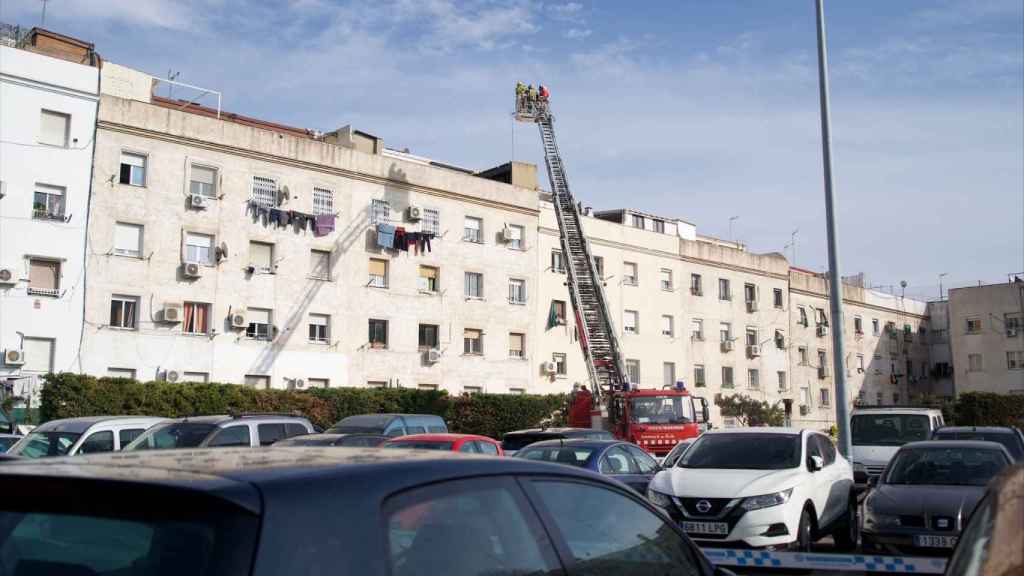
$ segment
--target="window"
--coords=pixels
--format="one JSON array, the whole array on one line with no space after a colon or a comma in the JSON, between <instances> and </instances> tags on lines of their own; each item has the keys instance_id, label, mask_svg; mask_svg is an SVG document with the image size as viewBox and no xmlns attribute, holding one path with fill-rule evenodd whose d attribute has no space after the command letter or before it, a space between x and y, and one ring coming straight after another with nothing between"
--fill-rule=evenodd
<instances>
[{"instance_id":1,"label":"window","mask_svg":"<svg viewBox=\"0 0 1024 576\"><path fill-rule=\"evenodd\" d=\"M209 380L209 373L205 372L191 372L187 371L182 374L182 382L201 383L207 383Z\"/></svg>"},{"instance_id":2,"label":"window","mask_svg":"<svg viewBox=\"0 0 1024 576\"><path fill-rule=\"evenodd\" d=\"M880 334L880 323L878 319L872 319L872 332L873 336L879 336Z\"/></svg>"},{"instance_id":3,"label":"window","mask_svg":"<svg viewBox=\"0 0 1024 576\"><path fill-rule=\"evenodd\" d=\"M731 300L731 296L730 281L727 279L721 278L723 279L719 279L719 300L727 301Z\"/></svg>"},{"instance_id":4,"label":"window","mask_svg":"<svg viewBox=\"0 0 1024 576\"><path fill-rule=\"evenodd\" d=\"M520 225L508 225L509 234L508 247L511 249L520 250L524 249L524 227Z\"/></svg>"},{"instance_id":5,"label":"window","mask_svg":"<svg viewBox=\"0 0 1024 576\"><path fill-rule=\"evenodd\" d=\"M1017 370L1024 369L1024 351L1007 351L1007 370Z\"/></svg>"},{"instance_id":6,"label":"window","mask_svg":"<svg viewBox=\"0 0 1024 576\"><path fill-rule=\"evenodd\" d=\"M633 385L639 385L640 381L640 364L638 360L632 359L626 359L626 369L628 382Z\"/></svg>"},{"instance_id":7,"label":"window","mask_svg":"<svg viewBox=\"0 0 1024 576\"><path fill-rule=\"evenodd\" d=\"M556 325L566 325L566 304L564 301L552 300L551 310L549 314L548 329Z\"/></svg>"},{"instance_id":8,"label":"window","mask_svg":"<svg viewBox=\"0 0 1024 576\"><path fill-rule=\"evenodd\" d=\"M250 242L250 264L257 273L269 274L274 272L273 252L274 244L259 242Z\"/></svg>"},{"instance_id":9,"label":"window","mask_svg":"<svg viewBox=\"0 0 1024 576\"><path fill-rule=\"evenodd\" d=\"M435 293L439 291L439 268L428 266L419 266L418 289L421 291Z\"/></svg>"},{"instance_id":10,"label":"window","mask_svg":"<svg viewBox=\"0 0 1024 576\"><path fill-rule=\"evenodd\" d=\"M827 366L827 356L825 350L819 349L817 352L818 359L818 363L817 367L820 369Z\"/></svg>"},{"instance_id":11,"label":"window","mask_svg":"<svg viewBox=\"0 0 1024 576\"><path fill-rule=\"evenodd\" d=\"M600 256L593 256L594 263L600 280L604 277L604 258Z\"/></svg>"},{"instance_id":12,"label":"window","mask_svg":"<svg viewBox=\"0 0 1024 576\"><path fill-rule=\"evenodd\" d=\"M662 315L662 335L670 337L674 337L674 317L671 315Z\"/></svg>"},{"instance_id":13,"label":"window","mask_svg":"<svg viewBox=\"0 0 1024 576\"><path fill-rule=\"evenodd\" d=\"M330 382L328 378L308 378L307 381L309 388L323 388L325 389L330 387Z\"/></svg>"},{"instance_id":14,"label":"window","mask_svg":"<svg viewBox=\"0 0 1024 576\"><path fill-rule=\"evenodd\" d=\"M823 407L830 407L830 390L826 388L821 388L819 391L819 405Z\"/></svg>"},{"instance_id":15,"label":"window","mask_svg":"<svg viewBox=\"0 0 1024 576\"><path fill-rule=\"evenodd\" d=\"M631 310L624 310L624 332L630 334L634 334L638 333L638 312Z\"/></svg>"},{"instance_id":16,"label":"window","mask_svg":"<svg viewBox=\"0 0 1024 576\"><path fill-rule=\"evenodd\" d=\"M418 345L420 350L436 349L439 345L439 329L438 325L424 324L419 324L418 331Z\"/></svg>"},{"instance_id":17,"label":"window","mask_svg":"<svg viewBox=\"0 0 1024 576\"><path fill-rule=\"evenodd\" d=\"M22 340L22 345L25 355L25 363L22 367L22 372L43 373L49 373L53 371L53 366L55 346L55 339L26 337Z\"/></svg>"},{"instance_id":18,"label":"window","mask_svg":"<svg viewBox=\"0 0 1024 576\"><path fill-rule=\"evenodd\" d=\"M328 281L331 277L331 252L319 250L311 250L310 255L310 278L318 280Z\"/></svg>"},{"instance_id":19,"label":"window","mask_svg":"<svg viewBox=\"0 0 1024 576\"><path fill-rule=\"evenodd\" d=\"M469 355L483 355L482 344L482 340L483 332L478 329L472 329L468 328L464 330L464 354Z\"/></svg>"},{"instance_id":20,"label":"window","mask_svg":"<svg viewBox=\"0 0 1024 576\"><path fill-rule=\"evenodd\" d=\"M798 306L799 317L798 324L805 327L809 326L808 316L805 306Z\"/></svg>"},{"instance_id":21,"label":"window","mask_svg":"<svg viewBox=\"0 0 1024 576\"><path fill-rule=\"evenodd\" d=\"M731 324L724 322L720 324L720 342L725 342L732 341L731 330Z\"/></svg>"},{"instance_id":22,"label":"window","mask_svg":"<svg viewBox=\"0 0 1024 576\"><path fill-rule=\"evenodd\" d=\"M440 235L440 228L439 211L435 209L423 209L423 216L421 220L421 231L434 234L435 235Z\"/></svg>"},{"instance_id":23,"label":"window","mask_svg":"<svg viewBox=\"0 0 1024 576\"><path fill-rule=\"evenodd\" d=\"M1020 333L1021 325L1021 318L1019 314L1004 314L1004 325L1007 337L1014 337ZM924 329L922 325L922 332Z\"/></svg>"},{"instance_id":24,"label":"window","mask_svg":"<svg viewBox=\"0 0 1024 576\"><path fill-rule=\"evenodd\" d=\"M828 321L827 316L823 308L816 308L815 310L816 324L819 325L828 326Z\"/></svg>"},{"instance_id":25,"label":"window","mask_svg":"<svg viewBox=\"0 0 1024 576\"><path fill-rule=\"evenodd\" d=\"M483 236L482 219L474 217L470 217L466 216L464 220L464 229L463 240L466 241L476 243L483 243Z\"/></svg>"},{"instance_id":26,"label":"window","mask_svg":"<svg viewBox=\"0 0 1024 576\"><path fill-rule=\"evenodd\" d=\"M262 207L271 208L278 205L278 185L275 179L265 177L253 176L251 194L251 202Z\"/></svg>"},{"instance_id":27,"label":"window","mask_svg":"<svg viewBox=\"0 0 1024 576\"><path fill-rule=\"evenodd\" d=\"M182 331L186 334L208 334L210 326L210 304L204 303L184 302L184 321L182 325Z\"/></svg>"},{"instance_id":28,"label":"window","mask_svg":"<svg viewBox=\"0 0 1024 576\"><path fill-rule=\"evenodd\" d=\"M65 204L66 188L62 187L39 183L36 183L34 189L32 218L36 219L51 220L63 220L65 216Z\"/></svg>"},{"instance_id":29,"label":"window","mask_svg":"<svg viewBox=\"0 0 1024 576\"><path fill-rule=\"evenodd\" d=\"M704 340L703 324L703 320L695 318L691 320L691 336L693 340L702 341Z\"/></svg>"},{"instance_id":30,"label":"window","mask_svg":"<svg viewBox=\"0 0 1024 576\"><path fill-rule=\"evenodd\" d=\"M124 368L108 367L107 372L107 377L116 378L135 379L136 373L135 369L128 368Z\"/></svg>"},{"instance_id":31,"label":"window","mask_svg":"<svg viewBox=\"0 0 1024 576\"><path fill-rule=\"evenodd\" d=\"M368 286L378 288L388 288L388 261L381 259L376 259L370 258L368 267L369 279Z\"/></svg>"},{"instance_id":32,"label":"window","mask_svg":"<svg viewBox=\"0 0 1024 576\"><path fill-rule=\"evenodd\" d=\"M383 224L387 224L391 221L390 206L389 202L385 200L373 199L371 202L370 221L371 225Z\"/></svg>"},{"instance_id":33,"label":"window","mask_svg":"<svg viewBox=\"0 0 1024 576\"><path fill-rule=\"evenodd\" d=\"M527 391L523 388L509 388L508 391L511 394L521 395L525 395Z\"/></svg>"},{"instance_id":34,"label":"window","mask_svg":"<svg viewBox=\"0 0 1024 576\"><path fill-rule=\"evenodd\" d=\"M744 285L744 302L757 302L757 286L748 283Z\"/></svg>"},{"instance_id":35,"label":"window","mask_svg":"<svg viewBox=\"0 0 1024 576\"><path fill-rule=\"evenodd\" d=\"M133 441L146 430L143 428L133 428L129 429L122 429L118 431L119 442L122 449Z\"/></svg>"},{"instance_id":36,"label":"window","mask_svg":"<svg viewBox=\"0 0 1024 576\"><path fill-rule=\"evenodd\" d=\"M559 531L565 538L568 551L572 555L575 573L591 575L598 574L615 574L621 576L638 576L656 574L667 576L681 576L699 573L699 565L684 542L662 518L637 503L610 490L583 483L539 480L533 483ZM578 502L587 502L586 506L580 507Z\"/></svg>"},{"instance_id":37,"label":"window","mask_svg":"<svg viewBox=\"0 0 1024 576\"><path fill-rule=\"evenodd\" d=\"M746 330L746 346L759 346L759 341L757 328L748 327Z\"/></svg>"},{"instance_id":38,"label":"window","mask_svg":"<svg viewBox=\"0 0 1024 576\"><path fill-rule=\"evenodd\" d=\"M509 358L518 359L523 359L525 356L524 352L525 350L525 335L521 333L509 333Z\"/></svg>"},{"instance_id":39,"label":"window","mask_svg":"<svg viewBox=\"0 0 1024 576\"><path fill-rule=\"evenodd\" d=\"M667 291L673 291L673 275L672 270L664 268L660 270L660 285L662 290Z\"/></svg>"},{"instance_id":40,"label":"window","mask_svg":"<svg viewBox=\"0 0 1024 576\"><path fill-rule=\"evenodd\" d=\"M553 272L558 273L566 273L563 255L561 251L553 250L551 254L551 268Z\"/></svg>"},{"instance_id":41,"label":"window","mask_svg":"<svg viewBox=\"0 0 1024 576\"><path fill-rule=\"evenodd\" d=\"M759 374L759 369L748 369L748 388L753 389L760 389Z\"/></svg>"},{"instance_id":42,"label":"window","mask_svg":"<svg viewBox=\"0 0 1024 576\"><path fill-rule=\"evenodd\" d=\"M386 349L388 346L388 324L387 320L374 319L370 319L368 324L369 326L369 343L371 348L380 349Z\"/></svg>"},{"instance_id":43,"label":"window","mask_svg":"<svg viewBox=\"0 0 1024 576\"><path fill-rule=\"evenodd\" d=\"M638 285L638 268L636 263L628 262L624 262L623 284L635 286Z\"/></svg>"},{"instance_id":44,"label":"window","mask_svg":"<svg viewBox=\"0 0 1024 576\"><path fill-rule=\"evenodd\" d=\"M665 233L665 222L661 220L654 219L652 221L653 227L653 231L660 233Z\"/></svg>"},{"instance_id":45,"label":"window","mask_svg":"<svg viewBox=\"0 0 1024 576\"><path fill-rule=\"evenodd\" d=\"M140 225L118 222L115 224L114 241L114 247L113 251L116 255L140 258L142 255L143 226Z\"/></svg>"},{"instance_id":46,"label":"window","mask_svg":"<svg viewBox=\"0 0 1024 576\"><path fill-rule=\"evenodd\" d=\"M464 280L465 296L468 299L483 299L483 275L480 273L470 272L466 272Z\"/></svg>"},{"instance_id":47,"label":"window","mask_svg":"<svg viewBox=\"0 0 1024 576\"><path fill-rule=\"evenodd\" d=\"M856 335L863 335L863 322L861 316L854 316L854 331Z\"/></svg>"},{"instance_id":48,"label":"window","mask_svg":"<svg viewBox=\"0 0 1024 576\"><path fill-rule=\"evenodd\" d=\"M523 279L509 278L509 303L514 304L521 305L525 304L527 299L526 294L526 281Z\"/></svg>"},{"instance_id":49,"label":"window","mask_svg":"<svg viewBox=\"0 0 1024 576\"><path fill-rule=\"evenodd\" d=\"M142 187L146 185L147 156L143 155L125 152L122 152L120 158L120 167L119 180L120 184Z\"/></svg>"},{"instance_id":50,"label":"window","mask_svg":"<svg viewBox=\"0 0 1024 576\"><path fill-rule=\"evenodd\" d=\"M29 262L30 271L28 293L30 295L53 296L60 296L61 263L58 261L31 258Z\"/></svg>"},{"instance_id":51,"label":"window","mask_svg":"<svg viewBox=\"0 0 1024 576\"><path fill-rule=\"evenodd\" d=\"M967 328L967 334L976 334L981 332L981 320L977 318L970 318L966 320Z\"/></svg>"},{"instance_id":52,"label":"window","mask_svg":"<svg viewBox=\"0 0 1024 576\"><path fill-rule=\"evenodd\" d=\"M633 214L631 217L631 223L632 227L640 229L645 229L645 218L640 215Z\"/></svg>"},{"instance_id":53,"label":"window","mask_svg":"<svg viewBox=\"0 0 1024 576\"><path fill-rule=\"evenodd\" d=\"M246 313L248 320L248 326L246 332L248 338L259 340L271 340L272 336L271 331L271 310L267 309L249 308Z\"/></svg>"},{"instance_id":54,"label":"window","mask_svg":"<svg viewBox=\"0 0 1024 576\"><path fill-rule=\"evenodd\" d=\"M314 215L334 215L333 202L333 191L327 188L314 186L312 190L312 206Z\"/></svg>"},{"instance_id":55,"label":"window","mask_svg":"<svg viewBox=\"0 0 1024 576\"><path fill-rule=\"evenodd\" d=\"M801 345L798 349L798 353L799 365L804 366L809 365L808 352L808 348Z\"/></svg>"},{"instance_id":56,"label":"window","mask_svg":"<svg viewBox=\"0 0 1024 576\"><path fill-rule=\"evenodd\" d=\"M186 257L185 261L189 263L195 263L210 266L214 265L213 240L213 236L200 233L186 232Z\"/></svg>"},{"instance_id":57,"label":"window","mask_svg":"<svg viewBox=\"0 0 1024 576\"><path fill-rule=\"evenodd\" d=\"M41 144L68 148L70 121L70 115L43 109L40 115L40 131L38 141Z\"/></svg>"},{"instance_id":58,"label":"window","mask_svg":"<svg viewBox=\"0 0 1024 576\"><path fill-rule=\"evenodd\" d=\"M858 373L864 373L864 354L857 354L856 359L856 366Z\"/></svg>"},{"instance_id":59,"label":"window","mask_svg":"<svg viewBox=\"0 0 1024 576\"><path fill-rule=\"evenodd\" d=\"M310 314L308 327L309 331L308 336L310 342L325 344L329 343L330 325L330 316L325 314Z\"/></svg>"},{"instance_id":60,"label":"window","mask_svg":"<svg viewBox=\"0 0 1024 576\"><path fill-rule=\"evenodd\" d=\"M695 387L706 387L705 372L705 366L702 364L694 364L694 379Z\"/></svg>"},{"instance_id":61,"label":"window","mask_svg":"<svg viewBox=\"0 0 1024 576\"><path fill-rule=\"evenodd\" d=\"M565 376L567 373L567 358L566 354L562 353L552 353L552 360L556 366L556 374L560 376Z\"/></svg>"},{"instance_id":62,"label":"window","mask_svg":"<svg viewBox=\"0 0 1024 576\"><path fill-rule=\"evenodd\" d=\"M244 385L248 387L262 389L270 389L270 376L266 375L244 375ZM237 428L242 428L248 431L248 426L240 426Z\"/></svg>"},{"instance_id":63,"label":"window","mask_svg":"<svg viewBox=\"0 0 1024 576\"><path fill-rule=\"evenodd\" d=\"M786 345L785 335L782 330L775 330L774 338L777 349L785 349Z\"/></svg>"},{"instance_id":64,"label":"window","mask_svg":"<svg viewBox=\"0 0 1024 576\"><path fill-rule=\"evenodd\" d=\"M114 295L111 300L110 315L110 327L124 329L137 329L137 312L139 300L138 297Z\"/></svg>"},{"instance_id":65,"label":"window","mask_svg":"<svg viewBox=\"0 0 1024 576\"><path fill-rule=\"evenodd\" d=\"M968 360L969 364L968 369L969 372L979 372L983 371L983 359L981 354L968 354Z\"/></svg>"},{"instance_id":66,"label":"window","mask_svg":"<svg viewBox=\"0 0 1024 576\"><path fill-rule=\"evenodd\" d=\"M78 450L78 454L86 454L110 452L114 452L114 438L113 431L99 431L90 435L83 441Z\"/></svg>"},{"instance_id":67,"label":"window","mask_svg":"<svg viewBox=\"0 0 1024 576\"><path fill-rule=\"evenodd\" d=\"M702 296L703 292L702 285L702 276L699 274L693 273L695 274L691 274L691 294L698 296Z\"/></svg>"},{"instance_id":68,"label":"window","mask_svg":"<svg viewBox=\"0 0 1024 576\"><path fill-rule=\"evenodd\" d=\"M783 297L783 293L782 289L774 288L773 291L773 304L775 308L782 309L784 306Z\"/></svg>"},{"instance_id":69,"label":"window","mask_svg":"<svg viewBox=\"0 0 1024 576\"><path fill-rule=\"evenodd\" d=\"M218 178L217 169L211 167L192 164L190 172L190 179L189 188L190 194L203 196L209 198L216 198L217 194L217 186Z\"/></svg>"},{"instance_id":70,"label":"window","mask_svg":"<svg viewBox=\"0 0 1024 576\"><path fill-rule=\"evenodd\" d=\"M778 392L784 392L788 390L787 380L787 376L785 371L777 371Z\"/></svg>"},{"instance_id":71,"label":"window","mask_svg":"<svg viewBox=\"0 0 1024 576\"><path fill-rule=\"evenodd\" d=\"M243 425L228 426L218 432L211 439L207 445L211 447L247 447L251 446L251 439L248 425ZM246 376L246 385L251 387L260 388L269 388L269 377L265 376ZM253 379L251 384L249 378Z\"/></svg>"},{"instance_id":72,"label":"window","mask_svg":"<svg viewBox=\"0 0 1024 576\"><path fill-rule=\"evenodd\" d=\"M733 373L733 368L729 366L722 366L722 383L721 387L730 389L734 388Z\"/></svg>"},{"instance_id":73,"label":"window","mask_svg":"<svg viewBox=\"0 0 1024 576\"><path fill-rule=\"evenodd\" d=\"M676 370L675 363L671 362L663 362L663 385L671 387L675 385L676 379Z\"/></svg>"}]
</instances>

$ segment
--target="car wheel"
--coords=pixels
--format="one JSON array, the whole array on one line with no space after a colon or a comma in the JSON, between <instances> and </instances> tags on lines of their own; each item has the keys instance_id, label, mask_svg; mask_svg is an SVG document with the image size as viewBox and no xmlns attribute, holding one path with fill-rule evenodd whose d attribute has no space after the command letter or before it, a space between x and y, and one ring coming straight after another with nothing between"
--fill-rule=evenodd
<instances>
[{"instance_id":1,"label":"car wheel","mask_svg":"<svg viewBox=\"0 0 1024 576\"><path fill-rule=\"evenodd\" d=\"M856 548L859 535L857 513L857 505L855 497L850 497L844 518L838 521L832 533L836 548L841 551L847 552L852 551Z\"/></svg>"},{"instance_id":2,"label":"car wheel","mask_svg":"<svg viewBox=\"0 0 1024 576\"><path fill-rule=\"evenodd\" d=\"M797 550L801 552L811 552L813 522L810 509L805 508L801 514L796 543Z\"/></svg>"}]
</instances>

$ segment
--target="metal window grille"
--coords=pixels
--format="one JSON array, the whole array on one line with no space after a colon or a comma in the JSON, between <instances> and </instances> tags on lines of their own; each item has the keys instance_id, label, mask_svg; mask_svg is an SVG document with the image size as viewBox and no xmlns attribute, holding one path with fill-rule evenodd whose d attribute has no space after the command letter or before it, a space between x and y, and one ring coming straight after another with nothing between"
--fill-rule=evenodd
<instances>
[{"instance_id":1,"label":"metal window grille","mask_svg":"<svg viewBox=\"0 0 1024 576\"><path fill-rule=\"evenodd\" d=\"M314 187L312 196L313 202L313 213L316 215L326 215L333 214L333 192L329 189L318 187Z\"/></svg>"},{"instance_id":2,"label":"metal window grille","mask_svg":"<svg viewBox=\"0 0 1024 576\"><path fill-rule=\"evenodd\" d=\"M390 213L390 206L389 202L385 200L373 199L371 202L370 223L374 225L381 224L385 224L389 223L391 218Z\"/></svg>"},{"instance_id":3,"label":"metal window grille","mask_svg":"<svg viewBox=\"0 0 1024 576\"><path fill-rule=\"evenodd\" d=\"M526 301L526 288L525 281L521 279L509 279L509 302L515 304L524 304Z\"/></svg>"},{"instance_id":4,"label":"metal window grille","mask_svg":"<svg viewBox=\"0 0 1024 576\"><path fill-rule=\"evenodd\" d=\"M252 182L251 201L260 206L271 208L277 205L278 185L274 179L258 176L254 176Z\"/></svg>"},{"instance_id":5,"label":"metal window grille","mask_svg":"<svg viewBox=\"0 0 1024 576\"><path fill-rule=\"evenodd\" d=\"M425 209L423 212L423 217L421 221L421 230L436 235L440 235L440 226L439 211L434 209Z\"/></svg>"}]
</instances>

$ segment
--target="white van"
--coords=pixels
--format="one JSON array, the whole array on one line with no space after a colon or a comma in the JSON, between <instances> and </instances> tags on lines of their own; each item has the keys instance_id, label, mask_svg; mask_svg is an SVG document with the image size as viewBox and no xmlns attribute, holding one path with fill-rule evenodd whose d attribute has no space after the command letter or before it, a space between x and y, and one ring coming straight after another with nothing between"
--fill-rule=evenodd
<instances>
[{"instance_id":1,"label":"white van","mask_svg":"<svg viewBox=\"0 0 1024 576\"><path fill-rule=\"evenodd\" d=\"M49 421L35 428L27 435L10 448L8 453L23 458L35 458L118 451L155 424L163 422L166 418L143 416L94 416Z\"/></svg>"},{"instance_id":2,"label":"white van","mask_svg":"<svg viewBox=\"0 0 1024 576\"><path fill-rule=\"evenodd\" d=\"M928 440L934 431L944 425L943 417L940 410L933 408L880 406L876 407L859 407L854 409L851 414L852 457L855 482L858 488L866 487L869 477L877 477L882 473L890 460L902 445L910 442Z\"/></svg>"}]
</instances>

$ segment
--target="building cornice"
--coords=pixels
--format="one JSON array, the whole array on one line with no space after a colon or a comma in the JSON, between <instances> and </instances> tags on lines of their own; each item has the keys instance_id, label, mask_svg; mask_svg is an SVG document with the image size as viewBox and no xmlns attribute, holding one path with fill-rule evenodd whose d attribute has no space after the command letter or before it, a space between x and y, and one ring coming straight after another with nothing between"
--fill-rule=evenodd
<instances>
[{"instance_id":1,"label":"building cornice","mask_svg":"<svg viewBox=\"0 0 1024 576\"><path fill-rule=\"evenodd\" d=\"M842 303L850 305L881 312L893 313L922 320L927 320L929 316L895 308L891 308L844 298ZM827 301L829 300L827 295L816 292L790 287L789 293L812 297Z\"/></svg>"},{"instance_id":2,"label":"building cornice","mask_svg":"<svg viewBox=\"0 0 1024 576\"><path fill-rule=\"evenodd\" d=\"M77 98L93 102L98 102L99 97L96 93L83 91L58 85L0 72L0 82L7 83L20 86L44 91L69 97Z\"/></svg>"}]
</instances>

